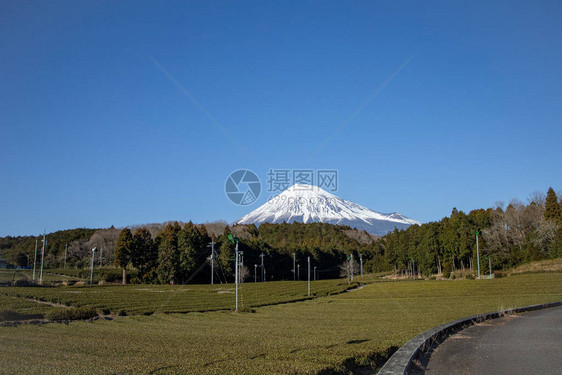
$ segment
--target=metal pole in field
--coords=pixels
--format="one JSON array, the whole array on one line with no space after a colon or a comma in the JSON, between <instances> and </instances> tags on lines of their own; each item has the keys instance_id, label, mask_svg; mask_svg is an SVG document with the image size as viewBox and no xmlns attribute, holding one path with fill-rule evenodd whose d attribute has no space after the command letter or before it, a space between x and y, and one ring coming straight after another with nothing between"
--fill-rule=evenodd
<instances>
[{"instance_id":1,"label":"metal pole in field","mask_svg":"<svg viewBox=\"0 0 562 375\"><path fill-rule=\"evenodd\" d=\"M236 240L235 253L235 274L236 272L235 279L235 293L236 297L235 310L237 313L238 309L238 288L239 278L238 259L239 256L238 251L238 240Z\"/></svg>"},{"instance_id":2,"label":"metal pole in field","mask_svg":"<svg viewBox=\"0 0 562 375\"><path fill-rule=\"evenodd\" d=\"M228 234L228 238L234 245L235 243L235 311L238 312L238 295L239 269L238 264L239 260L238 247L238 238L234 237L232 234Z\"/></svg>"},{"instance_id":3,"label":"metal pole in field","mask_svg":"<svg viewBox=\"0 0 562 375\"><path fill-rule=\"evenodd\" d=\"M353 281L353 271L354 273L353 266L353 253L351 253L350 260L350 280Z\"/></svg>"},{"instance_id":4,"label":"metal pole in field","mask_svg":"<svg viewBox=\"0 0 562 375\"><path fill-rule=\"evenodd\" d=\"M264 253L262 252L260 256L261 257L261 261L262 277L262 282L265 282L265 276L264 259Z\"/></svg>"},{"instance_id":5,"label":"metal pole in field","mask_svg":"<svg viewBox=\"0 0 562 375\"><path fill-rule=\"evenodd\" d=\"M214 285L215 283L215 242L213 241L211 241L211 285Z\"/></svg>"},{"instance_id":6,"label":"metal pole in field","mask_svg":"<svg viewBox=\"0 0 562 375\"><path fill-rule=\"evenodd\" d=\"M363 277L363 267L362 254L359 254L360 260L360 273L362 279Z\"/></svg>"},{"instance_id":7,"label":"metal pole in field","mask_svg":"<svg viewBox=\"0 0 562 375\"><path fill-rule=\"evenodd\" d=\"M64 265L64 269L66 269L67 257L67 253L68 243L66 243L65 246L65 252Z\"/></svg>"},{"instance_id":8,"label":"metal pole in field","mask_svg":"<svg viewBox=\"0 0 562 375\"><path fill-rule=\"evenodd\" d=\"M214 260L215 256L214 247L215 243L216 242L212 241L207 245L207 247L211 247L211 285L215 284L214 283Z\"/></svg>"},{"instance_id":9,"label":"metal pole in field","mask_svg":"<svg viewBox=\"0 0 562 375\"><path fill-rule=\"evenodd\" d=\"M489 256L485 258L487 258L488 259L489 263L489 273L491 279L492 277L491 262L491 260Z\"/></svg>"},{"instance_id":10,"label":"metal pole in field","mask_svg":"<svg viewBox=\"0 0 562 375\"><path fill-rule=\"evenodd\" d=\"M310 255L307 259L308 263L308 296L310 296L310 283L311 279L310 274Z\"/></svg>"},{"instance_id":11,"label":"metal pole in field","mask_svg":"<svg viewBox=\"0 0 562 375\"><path fill-rule=\"evenodd\" d=\"M255 273L254 277L255 275L255 281L254 281L256 284L257 280L257 264L254 264L255 268Z\"/></svg>"},{"instance_id":12,"label":"metal pole in field","mask_svg":"<svg viewBox=\"0 0 562 375\"><path fill-rule=\"evenodd\" d=\"M294 276L294 282L296 279L296 253L293 253L293 271L292 269Z\"/></svg>"},{"instance_id":13,"label":"metal pole in field","mask_svg":"<svg viewBox=\"0 0 562 375\"><path fill-rule=\"evenodd\" d=\"M480 269L479 256L479 252L478 239L479 231L476 231L476 236L477 254L478 272L478 279L480 279Z\"/></svg>"},{"instance_id":14,"label":"metal pole in field","mask_svg":"<svg viewBox=\"0 0 562 375\"><path fill-rule=\"evenodd\" d=\"M91 267L90 285L91 288L93 281L93 272L94 264L95 252L97 249L95 246L92 250Z\"/></svg>"},{"instance_id":15,"label":"metal pole in field","mask_svg":"<svg viewBox=\"0 0 562 375\"><path fill-rule=\"evenodd\" d=\"M411 258L412 262L412 270L413 280L415 280L415 262L413 257Z\"/></svg>"},{"instance_id":16,"label":"metal pole in field","mask_svg":"<svg viewBox=\"0 0 562 375\"><path fill-rule=\"evenodd\" d=\"M298 264L297 267L298 281L300 281L300 264Z\"/></svg>"},{"instance_id":17,"label":"metal pole in field","mask_svg":"<svg viewBox=\"0 0 562 375\"><path fill-rule=\"evenodd\" d=\"M239 251L239 257L240 255L239 264L239 282L242 283L242 271L241 273L243 266L243 251Z\"/></svg>"},{"instance_id":18,"label":"metal pole in field","mask_svg":"<svg viewBox=\"0 0 562 375\"><path fill-rule=\"evenodd\" d=\"M33 280L35 280L36 268L37 252L38 245L38 241L36 238L35 251L34 261L33 274Z\"/></svg>"},{"instance_id":19,"label":"metal pole in field","mask_svg":"<svg viewBox=\"0 0 562 375\"><path fill-rule=\"evenodd\" d=\"M42 284L43 269L44 261L44 256L46 244L46 232L45 230L44 234L42 242L43 242L42 249L41 261L40 274L39 283Z\"/></svg>"}]
</instances>

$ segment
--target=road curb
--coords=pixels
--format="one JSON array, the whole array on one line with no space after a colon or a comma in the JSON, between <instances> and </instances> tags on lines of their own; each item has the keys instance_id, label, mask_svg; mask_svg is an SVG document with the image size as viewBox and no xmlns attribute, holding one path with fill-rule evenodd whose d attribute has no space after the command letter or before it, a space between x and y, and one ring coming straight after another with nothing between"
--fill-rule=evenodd
<instances>
[{"instance_id":1,"label":"road curb","mask_svg":"<svg viewBox=\"0 0 562 375\"><path fill-rule=\"evenodd\" d=\"M406 375L413 371L419 370L416 365L416 360L433 349L450 335L456 332L475 324L491 319L495 319L513 313L520 313L544 309L553 307L562 306L562 301L540 304L522 307L481 314L459 319L430 329L412 339L396 351L384 365L378 373L378 375Z\"/></svg>"}]
</instances>

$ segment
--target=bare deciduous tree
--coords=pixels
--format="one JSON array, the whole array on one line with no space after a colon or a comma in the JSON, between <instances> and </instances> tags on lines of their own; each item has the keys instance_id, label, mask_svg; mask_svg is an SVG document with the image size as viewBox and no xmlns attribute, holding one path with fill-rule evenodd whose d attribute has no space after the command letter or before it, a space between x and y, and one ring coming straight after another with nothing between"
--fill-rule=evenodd
<instances>
[{"instance_id":1,"label":"bare deciduous tree","mask_svg":"<svg viewBox=\"0 0 562 375\"><path fill-rule=\"evenodd\" d=\"M525 242L534 231L538 230L544 220L544 196L539 193L535 193L530 196L528 206L517 200L512 200L505 210L501 210L501 203L492 213L491 218L492 224L490 228L484 230L484 236L487 246L492 252L501 256L508 256L513 248L521 250Z\"/></svg>"},{"instance_id":2,"label":"bare deciduous tree","mask_svg":"<svg viewBox=\"0 0 562 375\"><path fill-rule=\"evenodd\" d=\"M227 221L218 221L214 222L209 222L204 224L206 228L209 235L210 236L216 238L222 235L227 225Z\"/></svg>"},{"instance_id":3,"label":"bare deciduous tree","mask_svg":"<svg viewBox=\"0 0 562 375\"><path fill-rule=\"evenodd\" d=\"M248 267L244 266L240 268L240 281L243 283L249 276L250 275Z\"/></svg>"},{"instance_id":4,"label":"bare deciduous tree","mask_svg":"<svg viewBox=\"0 0 562 375\"><path fill-rule=\"evenodd\" d=\"M348 283L352 282L351 281L351 274L355 275L359 274L360 271L358 263L355 260L347 259L339 266L340 272L340 277L345 278L347 278Z\"/></svg>"},{"instance_id":5,"label":"bare deciduous tree","mask_svg":"<svg viewBox=\"0 0 562 375\"><path fill-rule=\"evenodd\" d=\"M91 236L89 240L85 245L87 252L88 256L92 255L91 254L91 249L95 247L99 249L103 249L103 257L107 262L104 261L104 264L112 264L114 257L115 249L115 245L117 241L120 231L112 226L111 228L98 230Z\"/></svg>"},{"instance_id":6,"label":"bare deciduous tree","mask_svg":"<svg viewBox=\"0 0 562 375\"><path fill-rule=\"evenodd\" d=\"M552 243L555 239L557 234L558 226L554 221L542 219L540 223L534 233L533 240L532 239L533 244L544 253L548 252Z\"/></svg>"}]
</instances>

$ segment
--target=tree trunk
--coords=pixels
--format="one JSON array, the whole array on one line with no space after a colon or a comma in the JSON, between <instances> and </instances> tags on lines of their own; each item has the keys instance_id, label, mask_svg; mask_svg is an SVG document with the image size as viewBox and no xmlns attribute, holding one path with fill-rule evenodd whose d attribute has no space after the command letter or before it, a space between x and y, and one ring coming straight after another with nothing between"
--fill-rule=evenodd
<instances>
[{"instance_id":1,"label":"tree trunk","mask_svg":"<svg viewBox=\"0 0 562 375\"><path fill-rule=\"evenodd\" d=\"M122 276L122 284L125 285L126 285L126 269L124 268L121 270L123 271Z\"/></svg>"},{"instance_id":2,"label":"tree trunk","mask_svg":"<svg viewBox=\"0 0 562 375\"><path fill-rule=\"evenodd\" d=\"M438 274L442 274L442 269L441 264L440 257L438 257Z\"/></svg>"}]
</instances>

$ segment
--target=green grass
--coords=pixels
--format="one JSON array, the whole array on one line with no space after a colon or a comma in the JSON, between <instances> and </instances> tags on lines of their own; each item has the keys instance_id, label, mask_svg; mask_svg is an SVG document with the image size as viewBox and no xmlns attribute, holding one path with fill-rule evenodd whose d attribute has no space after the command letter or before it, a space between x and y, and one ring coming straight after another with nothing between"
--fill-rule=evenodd
<instances>
[{"instance_id":1,"label":"green grass","mask_svg":"<svg viewBox=\"0 0 562 375\"><path fill-rule=\"evenodd\" d=\"M55 374L78 373L167 373L213 374L314 373L327 369L345 370L342 364L351 357L356 364L368 364L374 354L383 352L392 346L399 346L416 335L432 327L464 316L506 308L562 300L562 273L524 274L523 275L490 280L422 281L399 281L375 282L350 292L302 302L256 308L256 313L236 313L228 311L217 311L204 313L139 315L119 318L114 321L73 322L68 325L50 324L39 326L0 327L0 361L4 373L44 373ZM183 298L179 292L172 299ZM278 287L297 283L288 282Z\"/></svg>"}]
</instances>

